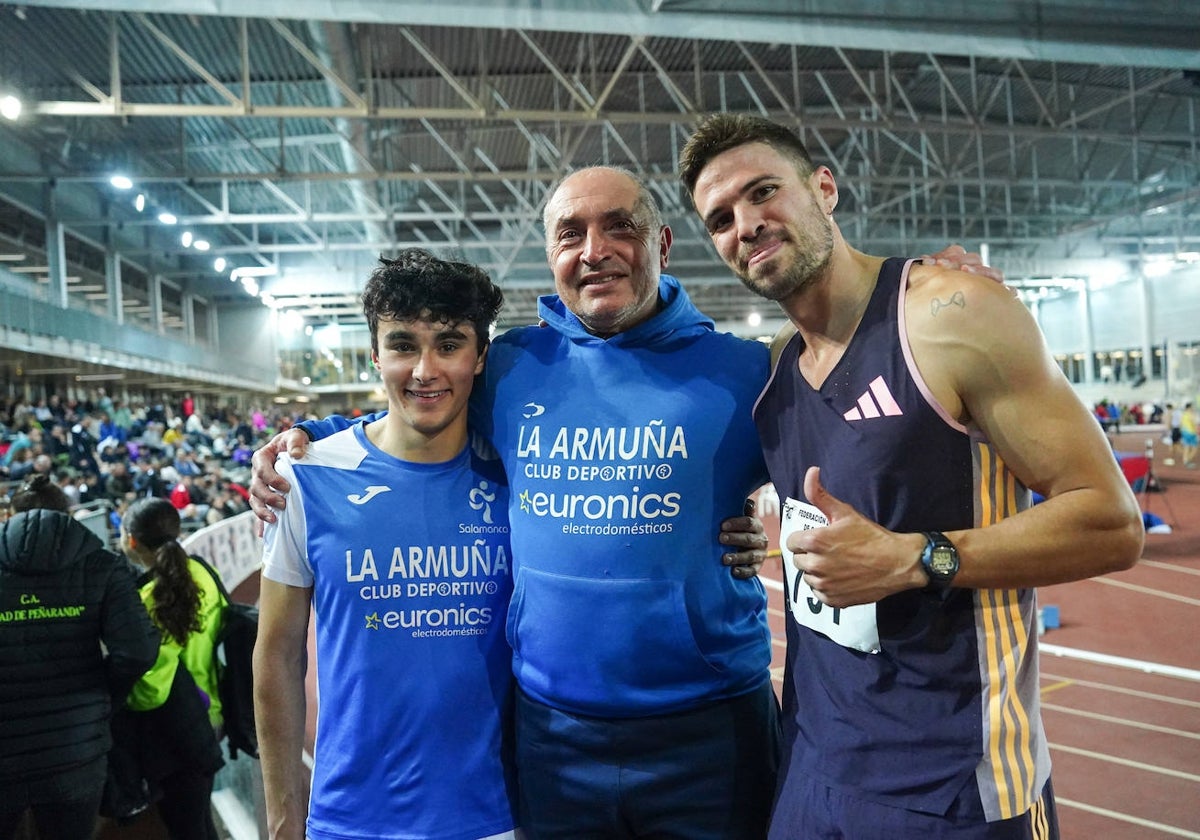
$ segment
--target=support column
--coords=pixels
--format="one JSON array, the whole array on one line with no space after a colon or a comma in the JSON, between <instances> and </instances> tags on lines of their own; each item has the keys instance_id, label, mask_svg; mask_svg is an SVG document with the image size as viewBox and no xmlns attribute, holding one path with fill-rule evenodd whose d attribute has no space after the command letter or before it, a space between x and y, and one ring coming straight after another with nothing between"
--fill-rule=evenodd
<instances>
[{"instance_id":1,"label":"support column","mask_svg":"<svg viewBox=\"0 0 1200 840\"><path fill-rule=\"evenodd\" d=\"M1149 282L1144 273L1140 273L1138 282L1140 294L1141 314L1140 324L1141 328L1140 343L1143 361L1142 373L1148 381L1152 378L1153 366L1153 354L1156 350L1152 339L1153 333L1153 285Z\"/></svg>"},{"instance_id":2,"label":"support column","mask_svg":"<svg viewBox=\"0 0 1200 840\"><path fill-rule=\"evenodd\" d=\"M196 336L195 334L194 311L195 297L187 292L183 292L181 299L181 304L184 334L188 344L194 345Z\"/></svg>"},{"instance_id":3,"label":"support column","mask_svg":"<svg viewBox=\"0 0 1200 840\"><path fill-rule=\"evenodd\" d=\"M64 228L57 215L55 184L51 183L46 186L44 193L44 202L46 214L45 229L45 248L47 259L49 278L49 302L65 310L68 306Z\"/></svg>"},{"instance_id":4,"label":"support column","mask_svg":"<svg viewBox=\"0 0 1200 840\"><path fill-rule=\"evenodd\" d=\"M105 252L105 282L107 297L107 311L109 318L119 324L124 324L123 290L121 276L121 260L119 254L110 250Z\"/></svg>"},{"instance_id":5,"label":"support column","mask_svg":"<svg viewBox=\"0 0 1200 840\"><path fill-rule=\"evenodd\" d=\"M1080 315L1083 326L1085 363L1084 368L1084 383L1090 385L1094 383L1096 379L1095 367L1094 330L1090 307L1090 278L1085 278L1080 289Z\"/></svg>"},{"instance_id":6,"label":"support column","mask_svg":"<svg viewBox=\"0 0 1200 840\"><path fill-rule=\"evenodd\" d=\"M149 314L150 321L153 331L162 335L164 331L163 322L162 299L162 277L157 274L152 274L148 280L148 303L150 307Z\"/></svg>"},{"instance_id":7,"label":"support column","mask_svg":"<svg viewBox=\"0 0 1200 840\"><path fill-rule=\"evenodd\" d=\"M207 307L208 317L208 324L207 339L208 347L213 350L219 347L217 306L213 304Z\"/></svg>"}]
</instances>

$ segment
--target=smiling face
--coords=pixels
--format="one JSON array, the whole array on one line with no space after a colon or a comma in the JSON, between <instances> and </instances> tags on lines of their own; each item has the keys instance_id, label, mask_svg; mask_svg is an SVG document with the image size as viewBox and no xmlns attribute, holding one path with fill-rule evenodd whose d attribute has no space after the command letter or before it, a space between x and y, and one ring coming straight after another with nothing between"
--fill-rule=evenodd
<instances>
[{"instance_id":1,"label":"smiling face","mask_svg":"<svg viewBox=\"0 0 1200 840\"><path fill-rule=\"evenodd\" d=\"M721 258L752 292L778 302L806 291L821 277L830 260L834 245L834 231L830 215L837 202L837 190L828 168L818 167L807 179L798 170L796 162L763 143L754 142L738 146L714 157L700 172L693 191L693 201Z\"/></svg>"},{"instance_id":2,"label":"smiling face","mask_svg":"<svg viewBox=\"0 0 1200 840\"><path fill-rule=\"evenodd\" d=\"M605 337L624 331L650 318L657 310L659 272L666 267L671 238L670 229L658 225L635 180L623 173L609 168L584 169L564 179L547 204L545 215L548 257L559 297L591 333Z\"/></svg>"},{"instance_id":3,"label":"smiling face","mask_svg":"<svg viewBox=\"0 0 1200 840\"><path fill-rule=\"evenodd\" d=\"M468 322L450 324L421 319L397 320L380 318L377 329L377 349L373 359L380 372L389 403L389 420L400 424L396 432L410 460L447 460L459 452L466 441L467 407L475 376L483 370L486 348L480 351L474 327ZM418 451L426 456L413 457Z\"/></svg>"}]
</instances>

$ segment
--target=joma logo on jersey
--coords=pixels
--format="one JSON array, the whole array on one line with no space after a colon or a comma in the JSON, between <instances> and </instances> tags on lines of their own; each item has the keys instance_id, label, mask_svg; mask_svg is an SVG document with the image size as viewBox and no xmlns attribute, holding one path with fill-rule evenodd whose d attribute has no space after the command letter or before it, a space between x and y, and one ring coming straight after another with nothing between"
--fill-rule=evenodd
<instances>
[{"instance_id":1,"label":"joma logo on jersey","mask_svg":"<svg viewBox=\"0 0 1200 840\"><path fill-rule=\"evenodd\" d=\"M376 496L383 493L391 491L391 488L385 485L372 485L365 488L364 492L360 494L347 494L347 500L356 505L363 505Z\"/></svg>"}]
</instances>

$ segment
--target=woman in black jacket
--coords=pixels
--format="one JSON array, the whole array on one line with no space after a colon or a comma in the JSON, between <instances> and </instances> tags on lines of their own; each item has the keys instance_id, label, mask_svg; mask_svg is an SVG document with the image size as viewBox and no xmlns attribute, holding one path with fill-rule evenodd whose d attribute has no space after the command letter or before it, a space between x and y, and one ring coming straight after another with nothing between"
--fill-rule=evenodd
<instances>
[{"instance_id":1,"label":"woman in black jacket","mask_svg":"<svg viewBox=\"0 0 1200 840\"><path fill-rule=\"evenodd\" d=\"M24 813L31 807L40 837L73 840L92 836L106 773L106 756L111 745L110 720L113 705L122 703L134 682L155 662L160 638L139 597L133 572L125 559L105 549L98 537L68 514L68 498L46 475L35 475L17 490L11 502L15 515L0 525L0 840L11 838Z\"/></svg>"}]
</instances>

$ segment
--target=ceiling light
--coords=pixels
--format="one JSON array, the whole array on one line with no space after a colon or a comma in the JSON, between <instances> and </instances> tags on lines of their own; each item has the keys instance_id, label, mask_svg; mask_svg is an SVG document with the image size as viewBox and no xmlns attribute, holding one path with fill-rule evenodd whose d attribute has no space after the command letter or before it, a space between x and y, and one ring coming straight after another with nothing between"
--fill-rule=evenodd
<instances>
[{"instance_id":1,"label":"ceiling light","mask_svg":"<svg viewBox=\"0 0 1200 840\"><path fill-rule=\"evenodd\" d=\"M747 318L748 325L752 327L758 327L762 321L762 316L756 311L750 313Z\"/></svg>"},{"instance_id":2,"label":"ceiling light","mask_svg":"<svg viewBox=\"0 0 1200 840\"><path fill-rule=\"evenodd\" d=\"M217 273L221 273L225 270L227 263L224 257L219 257L214 260L213 265L214 269Z\"/></svg>"},{"instance_id":3,"label":"ceiling light","mask_svg":"<svg viewBox=\"0 0 1200 840\"><path fill-rule=\"evenodd\" d=\"M278 272L278 267L273 265L266 266L251 266L234 268L231 274L231 279L236 280L242 278L275 276Z\"/></svg>"},{"instance_id":4,"label":"ceiling light","mask_svg":"<svg viewBox=\"0 0 1200 840\"><path fill-rule=\"evenodd\" d=\"M117 174L110 177L110 183L114 188L122 190L128 190L132 188L133 184L132 180L128 176Z\"/></svg>"},{"instance_id":5,"label":"ceiling light","mask_svg":"<svg viewBox=\"0 0 1200 840\"><path fill-rule=\"evenodd\" d=\"M209 250L211 246L207 240L199 239L193 242L193 246L197 251L205 252Z\"/></svg>"},{"instance_id":6,"label":"ceiling light","mask_svg":"<svg viewBox=\"0 0 1200 840\"><path fill-rule=\"evenodd\" d=\"M20 117L23 106L21 100L10 94L0 97L0 115L11 121L15 121Z\"/></svg>"},{"instance_id":7,"label":"ceiling light","mask_svg":"<svg viewBox=\"0 0 1200 840\"><path fill-rule=\"evenodd\" d=\"M144 211L146 203L146 199L144 194L138 194L134 201L134 205L136 210L140 212Z\"/></svg>"},{"instance_id":8,"label":"ceiling light","mask_svg":"<svg viewBox=\"0 0 1200 840\"><path fill-rule=\"evenodd\" d=\"M168 212L163 212L159 214L158 219L163 225L173 225L177 224L178 220L176 216Z\"/></svg>"},{"instance_id":9,"label":"ceiling light","mask_svg":"<svg viewBox=\"0 0 1200 840\"><path fill-rule=\"evenodd\" d=\"M186 248L191 246L193 242L193 234L189 231L184 231L181 236L181 242L182 246Z\"/></svg>"}]
</instances>

